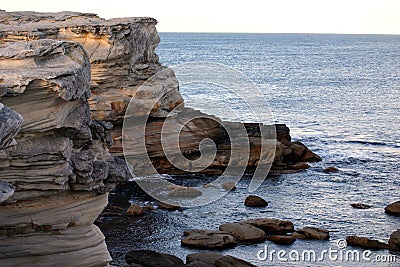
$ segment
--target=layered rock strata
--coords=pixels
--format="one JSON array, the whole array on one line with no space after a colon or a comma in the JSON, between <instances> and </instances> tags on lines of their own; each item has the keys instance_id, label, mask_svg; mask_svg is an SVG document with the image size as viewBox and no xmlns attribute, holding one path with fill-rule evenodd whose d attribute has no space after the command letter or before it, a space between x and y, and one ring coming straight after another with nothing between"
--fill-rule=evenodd
<instances>
[{"instance_id":1,"label":"layered rock strata","mask_svg":"<svg viewBox=\"0 0 400 267\"><path fill-rule=\"evenodd\" d=\"M133 100L131 116L138 118L145 115L149 115L145 131L140 131L145 135L128 137L126 145L133 151L137 151L136 158L141 159L143 153L149 156L152 164L158 172L173 174L187 172L175 166L181 157L180 152L188 159L196 159L200 153L199 142L206 137L213 140L217 148L215 159L203 172L210 173L221 173L227 166L231 159L232 145L221 123L238 130L244 126L240 123L222 122L218 119L184 107L177 80L172 70L164 68L159 62L155 50L160 40L155 27L157 21L151 18L128 18L104 20L94 14L65 12L56 13L10 12L0 11L0 43L46 38L79 42L88 53L91 66L91 86L92 96L89 100L91 114L94 119L107 121L115 125L111 131L113 142L110 152L114 155L123 158L122 137L122 124L129 102ZM271 139L278 141L270 146L276 150L275 155L268 155L268 164L273 164L273 170L295 170L295 162L320 161L319 157L307 149L302 143L291 143L289 129L284 125L271 125L245 124L249 146L249 150L236 151L244 156L233 164L246 165L247 171L253 171L263 159L261 153L262 142L270 143ZM180 149L168 152L171 157L167 157L163 149L169 150L161 146L160 135L162 130L166 141L176 139L176 129L180 129L179 138ZM167 117L170 117L171 125L175 125L173 129L163 128ZM196 114L202 118L187 123L183 120ZM135 168L147 168L146 164L142 164L140 160L134 160ZM139 146L140 138L146 139L146 150Z\"/></svg>"},{"instance_id":2,"label":"layered rock strata","mask_svg":"<svg viewBox=\"0 0 400 267\"><path fill-rule=\"evenodd\" d=\"M2 125L0 133L0 180L13 186L16 190L0 203L0 266L107 266L111 259L107 250L102 233L93 223L107 203L107 191L114 186L116 179L110 174L110 166L114 159L108 152L106 123L92 122L87 98L91 95L89 84L90 78L90 63L86 52L78 43L50 40L26 41L0 45L0 121Z\"/></svg>"}]
</instances>

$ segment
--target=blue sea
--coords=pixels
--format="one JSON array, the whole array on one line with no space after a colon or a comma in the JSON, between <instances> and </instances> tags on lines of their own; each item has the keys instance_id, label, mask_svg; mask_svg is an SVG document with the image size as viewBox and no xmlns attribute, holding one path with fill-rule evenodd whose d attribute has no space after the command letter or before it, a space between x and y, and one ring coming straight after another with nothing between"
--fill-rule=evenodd
<instances>
[{"instance_id":1,"label":"blue sea","mask_svg":"<svg viewBox=\"0 0 400 267\"><path fill-rule=\"evenodd\" d=\"M336 240L352 235L364 236L387 242L390 234L400 227L400 218L384 214L384 207L389 203L400 200L400 35L339 35L305 34L241 34L219 33L160 33L161 42L157 50L161 63L170 66L193 62L209 62L227 65L243 73L257 85L271 110L275 123L285 123L291 130L292 139L301 141L323 158L322 162L311 165L310 169L294 174L287 174L267 179L255 193L269 201L269 206L264 209L249 209L242 204L248 193L247 189L250 179L242 179L236 191L230 193L221 200L206 206L175 212L159 211L149 214L124 226L131 229L130 233L120 232L121 240L133 240L125 250L140 248L153 249L183 257L194 250L179 247L183 230L190 228L216 229L222 223L237 221L258 217L267 217L291 220L297 229L306 226L322 227L331 231L330 241L297 241L290 247L277 246L269 242L255 245L243 245L222 252L245 259L259 266L400 266L400 258L397 254L397 263L328 261L322 262L280 262L258 261L256 253L266 245L274 250L311 249L318 251L335 247ZM181 91L188 107L201 108L199 102L207 90L200 91L182 87ZM372 208L364 210L353 209L350 204L359 202L369 204ZM143 196L131 195L131 201L146 203L150 200ZM338 168L340 172L327 174L321 170L330 166ZM194 177L189 183L204 183L204 177ZM393 255L385 251L373 251L373 255ZM219 114L210 106L203 112ZM111 250L117 245L110 241L108 245Z\"/></svg>"}]
</instances>

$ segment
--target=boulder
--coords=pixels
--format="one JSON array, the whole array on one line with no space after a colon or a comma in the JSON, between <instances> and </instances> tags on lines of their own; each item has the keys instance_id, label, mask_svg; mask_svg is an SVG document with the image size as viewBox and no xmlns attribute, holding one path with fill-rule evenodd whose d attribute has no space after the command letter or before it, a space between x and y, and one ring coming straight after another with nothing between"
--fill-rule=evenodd
<instances>
[{"instance_id":1,"label":"boulder","mask_svg":"<svg viewBox=\"0 0 400 267\"><path fill-rule=\"evenodd\" d=\"M396 216L400 216L400 201L396 201L396 202L390 204L385 207L385 211L388 215L389 214Z\"/></svg>"},{"instance_id":2,"label":"boulder","mask_svg":"<svg viewBox=\"0 0 400 267\"><path fill-rule=\"evenodd\" d=\"M186 266L195 267L211 267L215 266L222 267L229 267L233 266L238 267L253 267L255 266L241 259L228 255L222 255L217 253L211 252L200 252L196 253L190 254L186 256Z\"/></svg>"},{"instance_id":3,"label":"boulder","mask_svg":"<svg viewBox=\"0 0 400 267\"><path fill-rule=\"evenodd\" d=\"M233 236L228 233L223 231L203 230L192 230L184 232L184 236L181 241L181 245L191 248L206 249L224 249L233 247L237 245L237 240Z\"/></svg>"},{"instance_id":4,"label":"boulder","mask_svg":"<svg viewBox=\"0 0 400 267\"><path fill-rule=\"evenodd\" d=\"M265 232L260 229L249 224L243 223L228 223L219 226L219 230L227 232L230 234L234 237L240 242L251 243L258 243L263 241L267 238Z\"/></svg>"},{"instance_id":5,"label":"boulder","mask_svg":"<svg viewBox=\"0 0 400 267\"><path fill-rule=\"evenodd\" d=\"M148 267L157 267L161 266L168 267L184 267L185 265L181 259L173 255L158 252L150 250L132 250L125 255L126 262L132 266L132 264L137 264L141 266Z\"/></svg>"},{"instance_id":6,"label":"boulder","mask_svg":"<svg viewBox=\"0 0 400 267\"><path fill-rule=\"evenodd\" d=\"M390 236L389 243L390 249L396 251L400 251L400 230L395 230Z\"/></svg>"},{"instance_id":7,"label":"boulder","mask_svg":"<svg viewBox=\"0 0 400 267\"><path fill-rule=\"evenodd\" d=\"M250 207L264 207L268 206L268 205L267 201L262 198L258 196L252 195L250 195L246 197L245 202L245 206Z\"/></svg>"},{"instance_id":8,"label":"boulder","mask_svg":"<svg viewBox=\"0 0 400 267\"><path fill-rule=\"evenodd\" d=\"M307 148L303 143L299 142L292 142L290 145L291 150L292 148L292 153L293 161L296 162L318 162L322 160L319 156Z\"/></svg>"},{"instance_id":9,"label":"boulder","mask_svg":"<svg viewBox=\"0 0 400 267\"><path fill-rule=\"evenodd\" d=\"M223 255L218 253L212 252L198 252L196 253L188 254L186 257L186 266L195 267L206 267L211 266L209 267L215 266L215 263L218 258L223 257Z\"/></svg>"},{"instance_id":10,"label":"boulder","mask_svg":"<svg viewBox=\"0 0 400 267\"><path fill-rule=\"evenodd\" d=\"M283 245L289 245L293 244L296 240L297 239L292 236L282 235L270 235L272 236L267 236L267 240L272 242L276 244Z\"/></svg>"},{"instance_id":11,"label":"boulder","mask_svg":"<svg viewBox=\"0 0 400 267\"><path fill-rule=\"evenodd\" d=\"M131 206L127 209L126 214L129 215L133 216L142 215L144 214L144 209L140 206L136 204L131 204Z\"/></svg>"},{"instance_id":12,"label":"boulder","mask_svg":"<svg viewBox=\"0 0 400 267\"><path fill-rule=\"evenodd\" d=\"M383 249L388 249L389 247L389 245L385 243L381 242L377 240L370 239L366 237L350 236L348 236L346 237L347 245L351 246L358 247L365 249L372 249L376 250Z\"/></svg>"},{"instance_id":13,"label":"boulder","mask_svg":"<svg viewBox=\"0 0 400 267\"><path fill-rule=\"evenodd\" d=\"M305 227L293 233L293 237L297 238L298 239L308 239L325 240L329 239L329 231L324 229L313 227Z\"/></svg>"},{"instance_id":14,"label":"boulder","mask_svg":"<svg viewBox=\"0 0 400 267\"><path fill-rule=\"evenodd\" d=\"M270 218L260 218L256 219L253 219L245 221L242 223L246 223L261 229L266 233L269 234L282 234L292 232L294 231L294 227L293 223L287 220L274 219Z\"/></svg>"}]
</instances>

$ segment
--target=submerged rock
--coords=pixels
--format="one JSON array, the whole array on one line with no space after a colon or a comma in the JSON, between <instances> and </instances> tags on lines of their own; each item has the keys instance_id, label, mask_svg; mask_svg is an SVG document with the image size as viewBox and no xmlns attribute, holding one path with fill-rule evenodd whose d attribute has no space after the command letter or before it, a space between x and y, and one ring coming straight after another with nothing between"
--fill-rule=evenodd
<instances>
[{"instance_id":1,"label":"submerged rock","mask_svg":"<svg viewBox=\"0 0 400 267\"><path fill-rule=\"evenodd\" d=\"M268 202L262 198L258 196L252 195L250 195L246 197L245 202L245 206L250 207L264 207L268 206Z\"/></svg>"},{"instance_id":2,"label":"submerged rock","mask_svg":"<svg viewBox=\"0 0 400 267\"><path fill-rule=\"evenodd\" d=\"M388 215L389 214L396 216L400 216L400 201L396 201L396 202L390 204L385 207L385 211Z\"/></svg>"},{"instance_id":3,"label":"submerged rock","mask_svg":"<svg viewBox=\"0 0 400 267\"><path fill-rule=\"evenodd\" d=\"M237 240L231 235L227 232L223 231L203 230L192 230L184 232L184 236L181 241L181 245L191 248L206 249L224 249L233 247L237 245Z\"/></svg>"},{"instance_id":4,"label":"submerged rock","mask_svg":"<svg viewBox=\"0 0 400 267\"><path fill-rule=\"evenodd\" d=\"M161 266L166 267L184 267L185 265L183 261L179 258L173 255L158 252L150 250L132 250L125 255L125 259L127 263L131 266L135 266L135 264L139 266L148 267L157 267Z\"/></svg>"},{"instance_id":5,"label":"submerged rock","mask_svg":"<svg viewBox=\"0 0 400 267\"><path fill-rule=\"evenodd\" d=\"M227 232L230 234L234 237L240 242L253 243L258 243L263 241L267 238L265 232L260 229L249 224L243 223L228 223L219 226L219 230Z\"/></svg>"},{"instance_id":6,"label":"submerged rock","mask_svg":"<svg viewBox=\"0 0 400 267\"><path fill-rule=\"evenodd\" d=\"M373 240L366 237L350 236L348 236L346 237L347 245L352 246L359 247L365 249L377 249L375 250L384 249L388 249L389 247L389 245L385 243L381 242L377 240Z\"/></svg>"},{"instance_id":7,"label":"submerged rock","mask_svg":"<svg viewBox=\"0 0 400 267\"><path fill-rule=\"evenodd\" d=\"M181 186L177 185L168 185L166 189L169 197L191 198L195 198L203 194L202 193L202 192L192 187Z\"/></svg>"},{"instance_id":8,"label":"submerged rock","mask_svg":"<svg viewBox=\"0 0 400 267\"><path fill-rule=\"evenodd\" d=\"M360 203L354 203L350 204L353 208L360 209L368 209L372 207L371 205Z\"/></svg>"},{"instance_id":9,"label":"submerged rock","mask_svg":"<svg viewBox=\"0 0 400 267\"><path fill-rule=\"evenodd\" d=\"M267 240L272 242L276 244L283 245L289 245L293 244L296 240L297 239L292 236L284 235L272 235L267 237Z\"/></svg>"},{"instance_id":10,"label":"submerged rock","mask_svg":"<svg viewBox=\"0 0 400 267\"><path fill-rule=\"evenodd\" d=\"M337 168L333 167L328 167L322 170L324 171L322 172L327 173L338 172L339 170Z\"/></svg>"}]
</instances>

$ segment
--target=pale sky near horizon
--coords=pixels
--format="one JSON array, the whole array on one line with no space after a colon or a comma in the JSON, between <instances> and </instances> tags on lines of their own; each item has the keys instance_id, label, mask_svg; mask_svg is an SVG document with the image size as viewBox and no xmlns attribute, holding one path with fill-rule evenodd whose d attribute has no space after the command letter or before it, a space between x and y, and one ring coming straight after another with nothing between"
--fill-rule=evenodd
<instances>
[{"instance_id":1,"label":"pale sky near horizon","mask_svg":"<svg viewBox=\"0 0 400 267\"><path fill-rule=\"evenodd\" d=\"M95 13L104 18L141 16L149 16L155 18L159 21L157 28L160 32L249 32L272 33L338 33L383 34L400 34L400 0L263 0L233 1L204 0L200 1L176 0L133 0L129 1L121 0L96 1L82 0L59 1L55 0L0 0L0 8L9 11L20 11L24 10L53 12L60 11L75 11Z\"/></svg>"}]
</instances>

